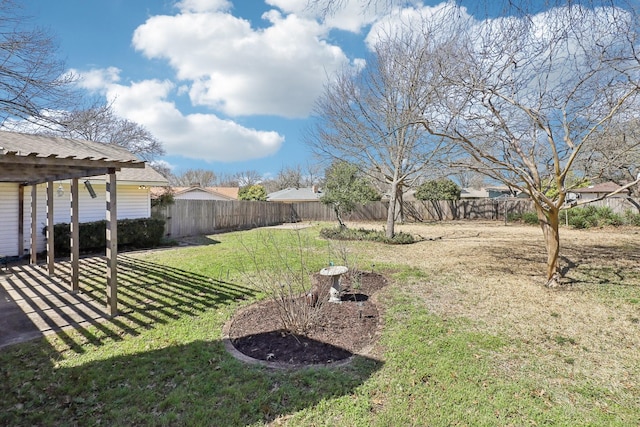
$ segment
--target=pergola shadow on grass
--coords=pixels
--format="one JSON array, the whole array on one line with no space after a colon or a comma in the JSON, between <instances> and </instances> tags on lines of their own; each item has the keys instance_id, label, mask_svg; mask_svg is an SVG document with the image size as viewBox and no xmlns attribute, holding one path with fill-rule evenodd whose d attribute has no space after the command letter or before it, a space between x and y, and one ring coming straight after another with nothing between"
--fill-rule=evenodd
<instances>
[{"instance_id":1,"label":"pergola shadow on grass","mask_svg":"<svg viewBox=\"0 0 640 427\"><path fill-rule=\"evenodd\" d=\"M118 295L122 310L121 316L111 317L102 309L103 291L106 280L103 273L106 260L100 256L83 258L79 264L82 275L80 290L75 293L67 292L71 267L69 261L57 263L58 275L47 276L45 266L14 265L2 277L4 284L0 286L0 296L6 300L1 308L8 311L4 315L0 329L3 334L0 340L0 348L53 333L72 351L79 354L84 352L83 343L99 345L106 340L121 341L127 336L137 336L142 331L184 316L195 316L207 309L225 306L234 301L254 297L254 291L246 287L127 256L123 254L117 258L120 266L122 288Z\"/></svg>"},{"instance_id":2,"label":"pergola shadow on grass","mask_svg":"<svg viewBox=\"0 0 640 427\"><path fill-rule=\"evenodd\" d=\"M137 336L140 332L185 316L195 316L208 309L225 306L234 301L255 297L255 291L251 288L179 269L143 260L122 254L118 256L119 274L119 316L97 325L97 329L102 332L102 339L82 327L78 331L90 342L97 346L104 338L122 340L124 335ZM81 276L80 283L81 291L97 301L101 300L105 282L103 274L105 260L100 257L88 257L81 260L80 267ZM67 262L59 263L58 270L61 275L70 275L70 267Z\"/></svg>"},{"instance_id":3,"label":"pergola shadow on grass","mask_svg":"<svg viewBox=\"0 0 640 427\"><path fill-rule=\"evenodd\" d=\"M60 331L54 341L36 340L7 347L0 351L0 391L4 397L0 402L0 425L51 425L70 424L93 425L254 425L286 418L295 413L341 396L349 396L384 365L381 361L358 355L348 366L291 370L275 370L243 363L232 356L225 348L221 335L221 320L233 311L239 301L256 296L253 290L244 286L121 254L118 259L120 280L119 299L120 315L94 325L78 328L76 332ZM81 259L81 292L97 300L102 299L104 259L93 257ZM68 274L68 265L62 262L57 271Z\"/></svg>"}]
</instances>

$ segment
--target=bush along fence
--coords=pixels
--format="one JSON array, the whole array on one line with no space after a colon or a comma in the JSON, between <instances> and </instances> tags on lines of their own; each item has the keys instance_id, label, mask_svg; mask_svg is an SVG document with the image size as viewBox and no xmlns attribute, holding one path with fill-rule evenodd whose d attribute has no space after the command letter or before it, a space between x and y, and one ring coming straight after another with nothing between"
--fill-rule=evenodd
<instances>
[{"instance_id":1,"label":"bush along fence","mask_svg":"<svg viewBox=\"0 0 640 427\"><path fill-rule=\"evenodd\" d=\"M242 201L182 200L175 200L174 204L167 206L157 206L152 209L153 216L165 220L165 236L173 238L214 233L222 231L245 229L301 221L335 221L336 217L332 207L316 202L279 203L275 202ZM443 201L418 201L404 202L400 220L411 222L422 222L446 220L502 220L513 218L521 218L524 214L535 211L533 203L526 199L479 199L477 200ZM352 213L345 217L345 221L386 221L388 202L380 201L360 206ZM608 206L614 212L621 214L629 210L638 211L638 202L630 199L613 198L592 203L596 206Z\"/></svg>"},{"instance_id":2,"label":"bush along fence","mask_svg":"<svg viewBox=\"0 0 640 427\"><path fill-rule=\"evenodd\" d=\"M164 238L164 220L157 218L143 218L139 219L126 219L118 220L118 247L131 249L150 248L159 246ZM106 247L106 220L79 224L79 252L91 252L102 250ZM57 255L68 255L70 251L70 224L66 223L54 224L54 250ZM42 229L45 236L47 227Z\"/></svg>"}]
</instances>

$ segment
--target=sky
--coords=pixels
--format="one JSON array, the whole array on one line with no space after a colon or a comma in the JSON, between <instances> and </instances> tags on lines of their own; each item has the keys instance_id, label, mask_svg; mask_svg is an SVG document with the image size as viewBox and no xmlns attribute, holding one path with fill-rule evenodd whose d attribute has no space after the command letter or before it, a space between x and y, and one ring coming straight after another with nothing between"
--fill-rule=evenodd
<instances>
[{"instance_id":1,"label":"sky","mask_svg":"<svg viewBox=\"0 0 640 427\"><path fill-rule=\"evenodd\" d=\"M177 175L188 169L207 169L221 175L253 169L266 178L275 176L281 169L317 163L303 139L314 104L328 80L339 70L362 67L379 28L387 28L400 16L418 12L425 13L443 6L440 2L407 1L413 8L402 10L386 10L387 16L373 8L363 11L362 0L344 0L345 7L335 14L325 18L307 7L307 0L65 0L21 0L25 14L31 16L34 24L44 27L59 43L59 53L69 69L81 77L79 84L89 98L101 97L112 104L116 114L144 126L162 143L167 155L160 157Z\"/></svg>"},{"instance_id":2,"label":"sky","mask_svg":"<svg viewBox=\"0 0 640 427\"><path fill-rule=\"evenodd\" d=\"M187 169L208 169L220 174L254 169L266 177L273 176L283 168L315 162L303 138L314 103L330 75L346 67L359 67L366 56L366 38L375 20L373 13L364 14L356 0L339 13L324 20L305 7L307 0L133 0L59 0L53 1L23 0L24 14L31 17L33 23L46 29L58 42L60 55L67 67L81 77L79 84L88 96L112 101L115 112L120 116L143 125L163 144L167 154L158 159L168 163L177 175Z\"/></svg>"}]
</instances>

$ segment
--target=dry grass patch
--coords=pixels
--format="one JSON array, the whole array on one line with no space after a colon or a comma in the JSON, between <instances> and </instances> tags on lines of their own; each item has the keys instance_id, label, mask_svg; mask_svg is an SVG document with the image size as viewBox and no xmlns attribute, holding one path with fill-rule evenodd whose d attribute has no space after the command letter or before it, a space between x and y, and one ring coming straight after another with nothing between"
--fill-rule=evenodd
<instances>
[{"instance_id":1,"label":"dry grass patch","mask_svg":"<svg viewBox=\"0 0 640 427\"><path fill-rule=\"evenodd\" d=\"M544 288L545 254L542 233L538 227L489 222L452 222L447 223L401 225L397 229L426 238L422 242L404 247L388 247L378 245L363 256L379 263L405 264L418 269L420 273L402 280L404 291L423 303L429 311L445 318L465 318L470 320L472 329L508 337L512 343L507 350L495 356L500 375L533 377L541 381L541 390L552 389L557 400L578 401L584 394L603 393L624 396L640 396L640 370L640 241L637 229L561 230L561 254L567 270L568 285L558 291ZM370 224L348 225L360 227L374 227ZM632 400L626 404L639 404Z\"/></svg>"}]
</instances>

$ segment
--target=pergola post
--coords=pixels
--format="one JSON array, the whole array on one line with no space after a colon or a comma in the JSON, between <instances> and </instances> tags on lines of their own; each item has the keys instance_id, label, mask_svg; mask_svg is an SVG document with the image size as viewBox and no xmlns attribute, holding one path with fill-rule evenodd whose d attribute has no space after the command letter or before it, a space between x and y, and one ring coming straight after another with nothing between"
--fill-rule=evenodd
<instances>
[{"instance_id":1,"label":"pergola post","mask_svg":"<svg viewBox=\"0 0 640 427\"><path fill-rule=\"evenodd\" d=\"M107 269L107 308L112 316L117 315L117 205L116 182L116 174L115 168L109 168L109 172L106 187L106 219L107 223L106 234L107 245L106 249Z\"/></svg>"},{"instance_id":2,"label":"pergola post","mask_svg":"<svg viewBox=\"0 0 640 427\"><path fill-rule=\"evenodd\" d=\"M77 292L79 289L79 202L78 197L79 193L78 186L78 178L73 178L71 181L70 198L70 252L71 274L71 287L73 292Z\"/></svg>"},{"instance_id":3,"label":"pergola post","mask_svg":"<svg viewBox=\"0 0 640 427\"><path fill-rule=\"evenodd\" d=\"M30 264L34 265L37 264L37 185L33 184L31 188L31 220L30 243Z\"/></svg>"},{"instance_id":4,"label":"pergola post","mask_svg":"<svg viewBox=\"0 0 640 427\"><path fill-rule=\"evenodd\" d=\"M24 254L24 186L19 184L18 193L18 255L20 259Z\"/></svg>"},{"instance_id":5,"label":"pergola post","mask_svg":"<svg viewBox=\"0 0 640 427\"><path fill-rule=\"evenodd\" d=\"M46 197L47 201L46 210L47 221L46 236L46 242L47 262L48 272L51 276L55 274L55 263L54 240L54 206L53 189L54 181L48 181L46 187Z\"/></svg>"}]
</instances>

